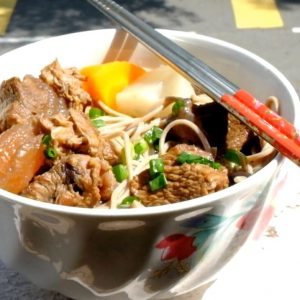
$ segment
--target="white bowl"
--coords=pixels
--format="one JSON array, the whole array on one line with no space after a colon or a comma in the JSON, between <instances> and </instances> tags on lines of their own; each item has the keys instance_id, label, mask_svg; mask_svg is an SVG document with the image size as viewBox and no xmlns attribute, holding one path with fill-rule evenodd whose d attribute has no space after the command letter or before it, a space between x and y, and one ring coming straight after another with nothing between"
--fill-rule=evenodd
<instances>
[{"instance_id":1,"label":"white bowl","mask_svg":"<svg viewBox=\"0 0 300 300\"><path fill-rule=\"evenodd\" d=\"M247 180L219 192L196 199L164 206L126 210L103 210L67 207L35 201L0 190L0 258L7 265L26 275L28 279L41 287L57 291L76 299L147 299L173 297L200 286L213 279L241 247L253 232L259 216L272 206L271 200L276 196L276 185L285 173L281 167L285 160L279 155L267 165ZM126 59L149 68L160 65L159 60L143 47L130 38L124 43L124 34L109 29L77 33L47 39L15 50L0 56L1 81L10 77L28 74L38 75L42 68L57 58L64 67L80 67L113 58ZM299 100L294 89L288 81L278 70L262 59L246 50L220 40L192 33L165 30L161 30L162 33L213 67L240 87L248 90L261 100L271 95L277 96L280 100L281 114L299 127Z\"/></svg>"}]
</instances>

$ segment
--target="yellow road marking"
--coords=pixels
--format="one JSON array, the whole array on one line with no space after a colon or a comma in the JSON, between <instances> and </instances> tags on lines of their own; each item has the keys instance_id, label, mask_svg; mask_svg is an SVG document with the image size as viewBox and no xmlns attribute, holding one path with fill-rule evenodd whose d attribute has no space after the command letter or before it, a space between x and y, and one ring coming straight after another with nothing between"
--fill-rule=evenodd
<instances>
[{"instance_id":1,"label":"yellow road marking","mask_svg":"<svg viewBox=\"0 0 300 300\"><path fill-rule=\"evenodd\" d=\"M237 28L266 28L281 27L283 26L283 22L275 0L231 0L235 18Z\"/></svg>"},{"instance_id":2,"label":"yellow road marking","mask_svg":"<svg viewBox=\"0 0 300 300\"><path fill-rule=\"evenodd\" d=\"M0 0L0 35L4 35L5 33L11 17L15 7L17 0Z\"/></svg>"}]
</instances>

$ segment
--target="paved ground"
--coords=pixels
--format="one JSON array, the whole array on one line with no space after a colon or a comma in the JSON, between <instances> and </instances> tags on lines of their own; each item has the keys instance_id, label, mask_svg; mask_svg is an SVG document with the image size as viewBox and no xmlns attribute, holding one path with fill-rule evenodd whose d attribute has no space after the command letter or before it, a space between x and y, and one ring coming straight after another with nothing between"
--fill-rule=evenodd
<instances>
[{"instance_id":1,"label":"paved ground","mask_svg":"<svg viewBox=\"0 0 300 300\"><path fill-rule=\"evenodd\" d=\"M117 2L136 14L155 27L191 31L216 37L236 44L252 51L270 62L285 74L300 93L300 35L299 31L300 25L300 1L292 0L278 0L277 4L283 21L283 27L263 29L237 29L231 2L227 0L186 0L119 0ZM19 0L5 36L0 37L0 54L27 43L50 36L84 30L112 27L113 25L84 0L61 0L57 1L49 0L38 1L30 0ZM31 284L18 274L6 269L0 262L0 299L20 299L24 300L35 299L65 299L63 296L41 290Z\"/></svg>"},{"instance_id":2,"label":"paved ground","mask_svg":"<svg viewBox=\"0 0 300 300\"><path fill-rule=\"evenodd\" d=\"M142 18L155 27L191 31L213 36L234 43L250 50L269 61L282 71L300 92L300 60L299 56L300 50L300 33L293 33L292 28L300 28L300 1L294 0L281 0L277 1L284 24L282 28L258 29L237 29L230 0L191 0L187 1L179 0L121 0L117 2ZM108 27L114 26L106 18L102 16L84 0L63 0L57 1L45 0L41 1L27 0L19 0L6 35L0 41L0 54L28 42L48 36L57 35L77 31Z\"/></svg>"}]
</instances>

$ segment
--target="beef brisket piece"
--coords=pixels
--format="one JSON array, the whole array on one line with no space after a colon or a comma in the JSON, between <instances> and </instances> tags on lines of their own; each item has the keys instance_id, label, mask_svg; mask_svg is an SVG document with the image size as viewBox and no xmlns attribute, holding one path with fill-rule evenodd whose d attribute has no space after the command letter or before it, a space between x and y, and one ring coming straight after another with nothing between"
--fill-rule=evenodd
<instances>
[{"instance_id":1,"label":"beef brisket piece","mask_svg":"<svg viewBox=\"0 0 300 300\"><path fill-rule=\"evenodd\" d=\"M115 178L108 163L104 160L86 155L78 154L74 154L63 157L61 160L55 162L54 166L49 171L35 177L30 185L20 194L26 197L46 202L71 206L88 207L93 207L101 201L104 202L109 200L112 192L116 184Z\"/></svg>"},{"instance_id":2,"label":"beef brisket piece","mask_svg":"<svg viewBox=\"0 0 300 300\"><path fill-rule=\"evenodd\" d=\"M41 123L44 131L51 133L52 140L55 147L60 149L60 153L69 153L71 149L75 153L88 154L94 157L104 158L106 160L111 164L115 164L119 159L117 155L114 151L109 141L101 136L100 132L96 129L89 119L84 113L71 108L69 110L70 116L67 118L59 114L48 118L41 118Z\"/></svg>"},{"instance_id":3,"label":"beef brisket piece","mask_svg":"<svg viewBox=\"0 0 300 300\"><path fill-rule=\"evenodd\" d=\"M218 147L219 153L229 148L234 149L240 151L249 140L253 138L253 134L250 129L241 122L234 116L229 113L222 106L215 102L211 102L203 105L193 105L193 111L195 115L195 121L198 126L203 129L212 147Z\"/></svg>"},{"instance_id":4,"label":"beef brisket piece","mask_svg":"<svg viewBox=\"0 0 300 300\"><path fill-rule=\"evenodd\" d=\"M227 169L223 167L219 169L214 169L207 165L199 164L189 164L185 163L181 165L177 164L176 160L179 154L183 152L186 152L203 156L207 158L211 158L211 155L194 146L184 145L177 145L169 150L163 157L164 165L164 170L168 183L166 187L155 192L151 192L148 185L149 179L149 172L146 170L137 176L136 175L130 183L130 190L131 194L137 196L145 206L153 206L174 203L191 199L206 195L218 191L227 187L229 183L227 173Z\"/></svg>"},{"instance_id":5,"label":"beef brisket piece","mask_svg":"<svg viewBox=\"0 0 300 300\"><path fill-rule=\"evenodd\" d=\"M22 123L27 123L30 118L41 115L49 116L60 113L67 115L67 109L65 100L57 96L51 87L41 80L30 75L26 75L22 82L17 76L3 82L0 91L0 132L4 131L12 126L12 125Z\"/></svg>"},{"instance_id":6,"label":"beef brisket piece","mask_svg":"<svg viewBox=\"0 0 300 300\"><path fill-rule=\"evenodd\" d=\"M41 72L40 78L52 87L54 88L58 95L66 99L68 103L69 107L71 107L78 110L83 111L86 106L91 105L91 98L89 94L82 88L82 83L85 78L80 73L77 68L69 68L63 69L56 59L54 62L44 68Z\"/></svg>"}]
</instances>

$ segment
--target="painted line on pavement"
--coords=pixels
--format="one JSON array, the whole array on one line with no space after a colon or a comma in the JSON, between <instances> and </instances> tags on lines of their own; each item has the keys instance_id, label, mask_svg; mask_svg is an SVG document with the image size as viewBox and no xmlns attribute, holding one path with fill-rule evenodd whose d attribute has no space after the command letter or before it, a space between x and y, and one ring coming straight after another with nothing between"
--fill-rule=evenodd
<instances>
[{"instance_id":1,"label":"painted line on pavement","mask_svg":"<svg viewBox=\"0 0 300 300\"><path fill-rule=\"evenodd\" d=\"M275 0L231 0L231 2L235 18L236 25L238 29L255 28L267 28L282 27L284 23L282 19Z\"/></svg>"},{"instance_id":2,"label":"painted line on pavement","mask_svg":"<svg viewBox=\"0 0 300 300\"><path fill-rule=\"evenodd\" d=\"M5 34L12 15L16 4L17 2L17 0L0 0L0 35L4 35Z\"/></svg>"},{"instance_id":3,"label":"painted line on pavement","mask_svg":"<svg viewBox=\"0 0 300 300\"><path fill-rule=\"evenodd\" d=\"M292 30L293 33L300 33L300 27L293 27Z\"/></svg>"}]
</instances>

